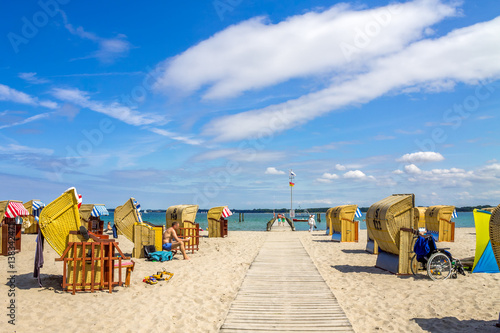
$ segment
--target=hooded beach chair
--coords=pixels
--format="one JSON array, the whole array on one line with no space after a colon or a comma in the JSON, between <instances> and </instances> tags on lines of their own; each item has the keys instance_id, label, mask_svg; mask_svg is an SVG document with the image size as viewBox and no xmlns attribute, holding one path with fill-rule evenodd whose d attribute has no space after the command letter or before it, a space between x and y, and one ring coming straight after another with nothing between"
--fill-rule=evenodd
<instances>
[{"instance_id":1,"label":"hooded beach chair","mask_svg":"<svg viewBox=\"0 0 500 333\"><path fill-rule=\"evenodd\" d=\"M231 216L232 213L227 206L221 206L219 207L214 207L209 210L207 214L208 226L208 237L228 237L228 224L227 217Z\"/></svg>"},{"instance_id":2,"label":"hooded beach chair","mask_svg":"<svg viewBox=\"0 0 500 333\"><path fill-rule=\"evenodd\" d=\"M0 255L9 255L21 251L21 240L22 220L28 218L29 212L26 210L21 201L11 200L0 201Z\"/></svg>"},{"instance_id":3,"label":"hooded beach chair","mask_svg":"<svg viewBox=\"0 0 500 333\"><path fill-rule=\"evenodd\" d=\"M496 233L495 231L491 232L495 227L494 216L491 211L481 210L474 209L473 213L475 225L476 237L476 247L472 270L472 273L499 273L499 266L496 261L493 249L495 241L493 239ZM498 248L498 242L495 246Z\"/></svg>"},{"instance_id":4,"label":"hooded beach chair","mask_svg":"<svg viewBox=\"0 0 500 333\"><path fill-rule=\"evenodd\" d=\"M428 207L425 213L425 218L426 228L429 233L434 237L436 241L441 242L454 242L455 223L451 221L452 217L455 207L453 206L437 205L439 206L432 206Z\"/></svg>"},{"instance_id":5,"label":"hooded beach chair","mask_svg":"<svg viewBox=\"0 0 500 333\"><path fill-rule=\"evenodd\" d=\"M38 223L40 214L42 210L45 206L45 204L39 200L32 200L25 203L24 202L24 207L27 209L30 214L28 218L24 227L24 233L27 234L37 234L38 232Z\"/></svg>"},{"instance_id":6,"label":"hooded beach chair","mask_svg":"<svg viewBox=\"0 0 500 333\"><path fill-rule=\"evenodd\" d=\"M118 233L123 235L132 242L134 243L134 248L132 252L132 257L137 258L145 258L144 246L154 245L157 251L162 251L162 241L163 231L162 227L156 226L147 222L143 221L140 211L140 205L134 198L130 198L124 205L117 207L114 212L114 223L117 229Z\"/></svg>"},{"instance_id":7,"label":"hooded beach chair","mask_svg":"<svg viewBox=\"0 0 500 333\"><path fill-rule=\"evenodd\" d=\"M184 238L191 237L190 241L185 243L185 247L186 251L192 251L199 250L199 224L195 223L196 217L197 212L199 207L198 205L176 205L168 208L166 212L166 228L171 227L173 222L179 222L179 237Z\"/></svg>"},{"instance_id":8,"label":"hooded beach chair","mask_svg":"<svg viewBox=\"0 0 500 333\"><path fill-rule=\"evenodd\" d=\"M332 240L342 242L357 242L358 238L359 222L354 220L357 210L357 205L341 205L328 210L330 223L330 235L332 235Z\"/></svg>"},{"instance_id":9,"label":"hooded beach chair","mask_svg":"<svg viewBox=\"0 0 500 333\"><path fill-rule=\"evenodd\" d=\"M39 224L40 232L48 243L61 256L55 261L63 261L63 288L74 293L78 291L101 289L109 289L110 293L113 287L122 284L121 272L122 268L128 268L131 264L122 262L123 259L131 259L124 256L114 239L102 239L83 228L84 234L80 231L81 223L79 210L81 203L81 195L78 195L75 188L70 188L44 208L41 214ZM113 272L115 268L119 268L119 281L115 281L115 276ZM43 247L37 247L37 251ZM114 256L117 250L118 255ZM37 253L36 258L41 254Z\"/></svg>"},{"instance_id":10,"label":"hooded beach chair","mask_svg":"<svg viewBox=\"0 0 500 333\"><path fill-rule=\"evenodd\" d=\"M100 218L100 216L108 216L109 213L105 206L101 204L82 204L79 211L82 225L88 230L97 235L103 235L104 223Z\"/></svg>"},{"instance_id":11,"label":"hooded beach chair","mask_svg":"<svg viewBox=\"0 0 500 333\"><path fill-rule=\"evenodd\" d=\"M412 244L413 236L412 232L401 231L403 229L413 230L414 220L414 194L397 194L388 197L372 205L369 209L366 215L366 222L368 231L378 248L377 260L376 266L396 274L411 274L410 262L413 254Z\"/></svg>"},{"instance_id":12,"label":"hooded beach chair","mask_svg":"<svg viewBox=\"0 0 500 333\"><path fill-rule=\"evenodd\" d=\"M500 268L500 204L493 210L490 222L489 229L489 233L492 249L497 262L498 267Z\"/></svg>"},{"instance_id":13,"label":"hooded beach chair","mask_svg":"<svg viewBox=\"0 0 500 333\"><path fill-rule=\"evenodd\" d=\"M415 207L414 210L414 227L413 227L415 230L424 229L426 228L425 217L425 213L427 209L427 207Z\"/></svg>"}]
</instances>

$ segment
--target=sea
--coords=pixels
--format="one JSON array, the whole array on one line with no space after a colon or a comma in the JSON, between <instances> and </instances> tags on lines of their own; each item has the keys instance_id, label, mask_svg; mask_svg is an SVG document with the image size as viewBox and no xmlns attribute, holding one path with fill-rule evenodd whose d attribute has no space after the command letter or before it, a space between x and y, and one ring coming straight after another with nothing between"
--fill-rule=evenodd
<instances>
[{"instance_id":1,"label":"sea","mask_svg":"<svg viewBox=\"0 0 500 333\"><path fill-rule=\"evenodd\" d=\"M239 213L236 213L228 218L228 230L243 231L265 231L268 221L273 218L273 213L245 213L243 221L239 222ZM455 222L455 228L474 228L475 226L472 212L458 212L458 217L451 220ZM151 213L143 213L142 216L143 220L159 226L164 225L166 222L165 213L149 212ZM201 229L206 230L208 223L206 213L198 213L196 219L196 223L199 223ZM316 218L317 230L326 230L326 220L324 212L320 217L320 221ZM308 222L294 222L296 230L308 230ZM361 218L356 218L360 223L360 229L366 229L365 212ZM102 216L101 219L107 223L109 221L113 226L113 212L109 212L110 216ZM307 219L307 216L298 216L297 219Z\"/></svg>"}]
</instances>

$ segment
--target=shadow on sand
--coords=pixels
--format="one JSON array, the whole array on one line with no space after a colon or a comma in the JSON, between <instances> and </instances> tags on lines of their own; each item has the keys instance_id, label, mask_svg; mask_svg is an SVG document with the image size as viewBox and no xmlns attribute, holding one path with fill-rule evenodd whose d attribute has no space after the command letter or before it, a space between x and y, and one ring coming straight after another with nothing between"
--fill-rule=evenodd
<instances>
[{"instance_id":1,"label":"shadow on sand","mask_svg":"<svg viewBox=\"0 0 500 333\"><path fill-rule=\"evenodd\" d=\"M500 328L495 327L496 321L494 320L490 321L476 320L473 319L469 320L460 320L454 317L446 317L442 318L416 318L410 319L419 325L424 331L429 332L435 333L444 332L467 332L498 333L500 330Z\"/></svg>"},{"instance_id":2,"label":"shadow on sand","mask_svg":"<svg viewBox=\"0 0 500 333\"><path fill-rule=\"evenodd\" d=\"M389 275L392 274L388 272L378 268L374 266L363 266L341 265L332 265L331 267L343 273L367 273L374 274Z\"/></svg>"}]
</instances>

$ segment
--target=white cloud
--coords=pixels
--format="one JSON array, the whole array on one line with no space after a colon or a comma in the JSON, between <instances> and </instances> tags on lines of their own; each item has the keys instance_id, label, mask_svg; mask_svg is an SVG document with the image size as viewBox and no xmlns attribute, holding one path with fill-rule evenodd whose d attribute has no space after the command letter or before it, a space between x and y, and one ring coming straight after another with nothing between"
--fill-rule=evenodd
<instances>
[{"instance_id":1,"label":"white cloud","mask_svg":"<svg viewBox=\"0 0 500 333\"><path fill-rule=\"evenodd\" d=\"M85 31L83 27L74 28L68 21L67 15L64 11L60 10L60 12L63 17L66 29L72 34L84 39L89 40L98 44L99 49L89 56L83 58L96 58L105 63L110 63L114 61L118 58L123 57L128 53L132 46L126 39L127 38L124 34L119 34L113 38L102 38L93 33Z\"/></svg>"},{"instance_id":2,"label":"white cloud","mask_svg":"<svg viewBox=\"0 0 500 333\"><path fill-rule=\"evenodd\" d=\"M403 171L398 169L399 170L395 170L391 173L399 175L401 174L405 174L404 173Z\"/></svg>"},{"instance_id":3,"label":"white cloud","mask_svg":"<svg viewBox=\"0 0 500 333\"><path fill-rule=\"evenodd\" d=\"M373 136L373 140L381 141L388 140L392 140L397 138L394 136L383 135L381 134L382 135L378 135L374 137Z\"/></svg>"},{"instance_id":4,"label":"white cloud","mask_svg":"<svg viewBox=\"0 0 500 333\"><path fill-rule=\"evenodd\" d=\"M193 145L199 145L203 143L203 140L195 139L193 139L189 137L180 135L176 133L168 131L163 129L155 128L151 128L150 131L159 135L178 141L188 144Z\"/></svg>"},{"instance_id":5,"label":"white cloud","mask_svg":"<svg viewBox=\"0 0 500 333\"><path fill-rule=\"evenodd\" d=\"M445 159L444 158L440 153L427 151L429 152L419 152L406 154L396 160L396 161L406 163L414 163L433 162L437 162L442 161Z\"/></svg>"},{"instance_id":6,"label":"white cloud","mask_svg":"<svg viewBox=\"0 0 500 333\"><path fill-rule=\"evenodd\" d=\"M419 174L423 172L415 165L413 164L409 165L406 165L404 168L406 173L413 174Z\"/></svg>"},{"instance_id":7,"label":"white cloud","mask_svg":"<svg viewBox=\"0 0 500 333\"><path fill-rule=\"evenodd\" d=\"M263 162L274 161L279 160L285 158L285 153L281 152L259 151L254 150L256 149L246 149L226 148L228 149L212 150L205 153L199 155L194 159L199 161L221 159L226 159L234 161L243 162Z\"/></svg>"},{"instance_id":8,"label":"white cloud","mask_svg":"<svg viewBox=\"0 0 500 333\"><path fill-rule=\"evenodd\" d=\"M2 129L17 126L25 124L38 120L47 118L55 112L47 112L49 113L45 113L34 115L36 116L29 117L23 120L9 124L1 126L0 125L0 129Z\"/></svg>"},{"instance_id":9,"label":"white cloud","mask_svg":"<svg viewBox=\"0 0 500 333\"><path fill-rule=\"evenodd\" d=\"M0 145L0 154L7 154L11 155L22 154L30 154L45 155L49 156L53 154L55 152L51 149L41 148L35 148L21 145L17 144L8 144L4 145Z\"/></svg>"},{"instance_id":10,"label":"white cloud","mask_svg":"<svg viewBox=\"0 0 500 333\"><path fill-rule=\"evenodd\" d=\"M268 167L265 172L265 174L274 175L284 175L285 173L284 171L280 170L278 170L274 167Z\"/></svg>"},{"instance_id":11,"label":"white cloud","mask_svg":"<svg viewBox=\"0 0 500 333\"><path fill-rule=\"evenodd\" d=\"M248 111L215 119L205 126L204 134L215 137L217 141L228 141L254 137L267 133L276 133L304 123L324 114L354 104L366 103L387 93L399 93L402 88L416 86L421 87L425 90L430 90L431 85L444 80L456 83L477 84L481 80L496 79L500 77L500 34L493 33L500 30L500 17L490 21L455 30L440 38L430 40L426 39L415 42L401 51L367 61L364 71L360 69L358 74L348 73L344 75L340 72L330 87L281 104L274 105L261 109ZM214 129L219 128L226 128L223 132ZM237 126L244 123L246 127Z\"/></svg>"},{"instance_id":12,"label":"white cloud","mask_svg":"<svg viewBox=\"0 0 500 333\"><path fill-rule=\"evenodd\" d=\"M55 97L63 101L70 102L83 108L87 108L93 111L101 113L122 121L125 123L136 126L155 124L164 124L166 119L162 116L151 114L144 114L115 102L107 104L91 100L87 92L76 89L70 89L56 88L51 92Z\"/></svg>"},{"instance_id":13,"label":"white cloud","mask_svg":"<svg viewBox=\"0 0 500 333\"><path fill-rule=\"evenodd\" d=\"M399 129L398 129L394 132L401 134L409 135L413 135L422 134L423 132L423 131L419 129L412 131L405 130Z\"/></svg>"},{"instance_id":14,"label":"white cloud","mask_svg":"<svg viewBox=\"0 0 500 333\"><path fill-rule=\"evenodd\" d=\"M335 167L336 170L341 171L342 171L346 170L346 166L345 166L341 164L336 164Z\"/></svg>"},{"instance_id":15,"label":"white cloud","mask_svg":"<svg viewBox=\"0 0 500 333\"><path fill-rule=\"evenodd\" d=\"M290 17L274 25L266 17L257 17L229 27L172 59L168 59L163 65L164 74L158 80L156 86L159 89L178 87L188 92L192 92L208 84L209 86L204 98L222 98L235 96L245 91L262 88L284 82L292 78L319 75L341 69L348 63L361 67L366 59L392 53L402 49L407 43L422 38L427 27L456 14L456 8L436 0L417 0L408 3L356 11L345 4L339 4L323 11L311 12ZM364 34L377 35L368 41L360 39L360 30Z\"/></svg>"},{"instance_id":16,"label":"white cloud","mask_svg":"<svg viewBox=\"0 0 500 333\"><path fill-rule=\"evenodd\" d=\"M331 180L336 179L340 178L339 177L337 174L325 173L322 176L322 178Z\"/></svg>"},{"instance_id":17,"label":"white cloud","mask_svg":"<svg viewBox=\"0 0 500 333\"><path fill-rule=\"evenodd\" d=\"M42 84L50 82L50 81L46 79L39 78L35 75L38 73L34 72L28 72L24 73L20 73L19 72L18 77L30 83L35 84Z\"/></svg>"},{"instance_id":18,"label":"white cloud","mask_svg":"<svg viewBox=\"0 0 500 333\"><path fill-rule=\"evenodd\" d=\"M322 178L317 178L316 181L322 183L331 183L332 181L333 180Z\"/></svg>"},{"instance_id":19,"label":"white cloud","mask_svg":"<svg viewBox=\"0 0 500 333\"><path fill-rule=\"evenodd\" d=\"M345 173L344 173L343 177L347 179L356 179L371 180L375 180L375 177L371 176L367 176L366 174L359 170L352 170Z\"/></svg>"},{"instance_id":20,"label":"white cloud","mask_svg":"<svg viewBox=\"0 0 500 333\"><path fill-rule=\"evenodd\" d=\"M29 105L36 106L42 106L47 108L54 109L58 107L57 103L50 101L39 101L38 98L29 95L25 93L9 87L0 83L0 101L8 101L16 103Z\"/></svg>"}]
</instances>

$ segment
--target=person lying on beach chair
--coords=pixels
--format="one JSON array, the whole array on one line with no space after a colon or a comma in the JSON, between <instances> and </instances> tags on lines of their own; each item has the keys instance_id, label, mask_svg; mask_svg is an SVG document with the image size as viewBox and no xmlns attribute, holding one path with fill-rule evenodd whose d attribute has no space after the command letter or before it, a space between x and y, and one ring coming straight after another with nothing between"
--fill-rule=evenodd
<instances>
[{"instance_id":1,"label":"person lying on beach chair","mask_svg":"<svg viewBox=\"0 0 500 333\"><path fill-rule=\"evenodd\" d=\"M179 229L179 222L173 222L171 227L166 230L163 235L163 242L162 249L166 251L171 251L180 248L185 261L191 259L187 256L184 243L190 241L190 236L186 239L180 239L177 234L177 230Z\"/></svg>"}]
</instances>

